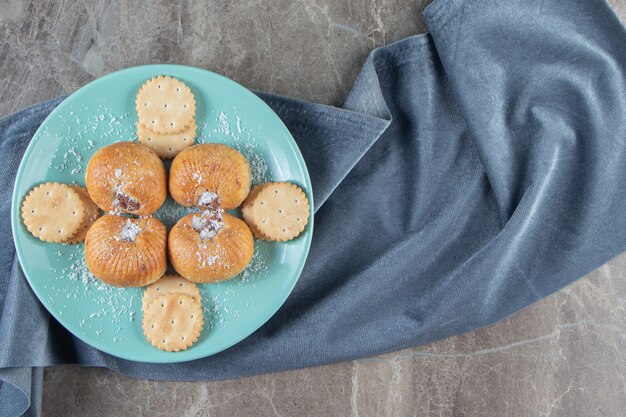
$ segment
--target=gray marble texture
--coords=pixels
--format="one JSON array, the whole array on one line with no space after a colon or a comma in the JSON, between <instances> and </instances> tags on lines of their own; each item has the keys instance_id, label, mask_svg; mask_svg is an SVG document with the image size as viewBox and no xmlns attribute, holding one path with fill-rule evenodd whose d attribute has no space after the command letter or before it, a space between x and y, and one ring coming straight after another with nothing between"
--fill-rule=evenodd
<instances>
[{"instance_id":1,"label":"gray marble texture","mask_svg":"<svg viewBox=\"0 0 626 417\"><path fill-rule=\"evenodd\" d=\"M321 367L228 381L187 383L145 381L121 376L107 370L69 366L46 370L43 409L45 416L272 416L550 416L618 416L626 414L626 255L622 255L569 287L488 328L428 345L371 358ZM429 0L261 0L192 2L163 0L126 2L97 0L58 1L52 0L1 0L0 13L0 115L76 89L99 76L129 66L151 63L177 63L203 67L222 73L248 87L330 104L341 104L370 49L427 30L419 14ZM614 0L613 7L625 22L626 3Z\"/></svg>"}]
</instances>

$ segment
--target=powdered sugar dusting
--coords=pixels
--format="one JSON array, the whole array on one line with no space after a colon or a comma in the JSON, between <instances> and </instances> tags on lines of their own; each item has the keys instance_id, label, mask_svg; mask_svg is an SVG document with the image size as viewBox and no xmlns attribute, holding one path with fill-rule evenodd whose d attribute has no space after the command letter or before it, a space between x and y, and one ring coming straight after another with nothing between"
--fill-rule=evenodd
<instances>
[{"instance_id":1,"label":"powdered sugar dusting","mask_svg":"<svg viewBox=\"0 0 626 417\"><path fill-rule=\"evenodd\" d=\"M221 265L222 258L223 260L226 255L226 253L222 247L217 247L213 246L211 250L218 252L214 254L206 254L206 244L204 244L203 250L198 250L196 253L196 257L198 262L201 267L205 267L215 265Z\"/></svg>"},{"instance_id":2,"label":"powdered sugar dusting","mask_svg":"<svg viewBox=\"0 0 626 417\"><path fill-rule=\"evenodd\" d=\"M255 277L264 277L269 266L270 258L270 242L260 241L256 240L255 243L254 255L251 261L237 280L239 285L253 279Z\"/></svg>"},{"instance_id":3,"label":"powdered sugar dusting","mask_svg":"<svg viewBox=\"0 0 626 417\"><path fill-rule=\"evenodd\" d=\"M242 150L240 147L239 151L246 157L250 166L252 177L252 181L254 185L255 185L270 181L270 177L267 164L265 160L260 154L256 152L254 145L248 143L243 145Z\"/></svg>"},{"instance_id":4,"label":"powdered sugar dusting","mask_svg":"<svg viewBox=\"0 0 626 417\"><path fill-rule=\"evenodd\" d=\"M251 169L252 181L254 185L272 180L271 179L268 164L264 156L266 149L265 145L258 142L259 128L253 129L246 127L234 108L231 114L224 111L209 113L209 118L214 118L217 122L217 128L209 129L209 121L199 125L197 142L202 143L213 142L224 143L237 149L248 161Z\"/></svg>"},{"instance_id":5,"label":"powdered sugar dusting","mask_svg":"<svg viewBox=\"0 0 626 417\"><path fill-rule=\"evenodd\" d=\"M135 126L129 117L131 113L113 114L106 104L96 104L93 108L85 106L80 110L91 115L80 119L76 113L77 109L72 109L67 113L58 114L57 117L66 130L52 134L46 126L43 131L44 135L60 136L60 145L52 155L48 167L74 175L84 174L86 163L96 149L104 142L111 142L110 138L121 139L132 139L135 135Z\"/></svg>"},{"instance_id":6,"label":"powdered sugar dusting","mask_svg":"<svg viewBox=\"0 0 626 417\"><path fill-rule=\"evenodd\" d=\"M227 135L231 135L230 125L228 121L228 118L225 112L221 111L218 115L219 129L224 133ZM237 132L240 133L242 132Z\"/></svg>"},{"instance_id":7,"label":"powdered sugar dusting","mask_svg":"<svg viewBox=\"0 0 626 417\"><path fill-rule=\"evenodd\" d=\"M129 242L135 242L138 235L141 232L141 228L129 219L128 219L122 228L120 234L119 239Z\"/></svg>"},{"instance_id":8,"label":"powdered sugar dusting","mask_svg":"<svg viewBox=\"0 0 626 417\"><path fill-rule=\"evenodd\" d=\"M224 210L220 209L208 209L199 215L195 215L192 219L191 225L194 230L199 233L202 240L211 239L217 235L219 231L223 228L224 224L222 215Z\"/></svg>"},{"instance_id":9,"label":"powdered sugar dusting","mask_svg":"<svg viewBox=\"0 0 626 417\"><path fill-rule=\"evenodd\" d=\"M89 310L83 312L78 323L79 327L91 329L94 334L100 338L105 328L115 342L123 340L121 333L125 327L134 323L135 319L135 312L140 310L141 290L136 288L118 288L107 284L93 276L86 266L83 245L74 245L56 253L59 263L67 266L52 269L56 277L46 285L45 289L56 294L55 300L66 300L67 303L57 302L61 305L53 305L61 316L68 306L74 304L74 308L70 310L75 316L76 310L75 300L89 300ZM78 281L81 285L65 285L64 280ZM57 286L57 282L62 284Z\"/></svg>"},{"instance_id":10,"label":"powdered sugar dusting","mask_svg":"<svg viewBox=\"0 0 626 417\"><path fill-rule=\"evenodd\" d=\"M192 219L192 228L196 231L200 231L206 224L206 219L201 216L194 216Z\"/></svg>"},{"instance_id":11,"label":"powdered sugar dusting","mask_svg":"<svg viewBox=\"0 0 626 417\"><path fill-rule=\"evenodd\" d=\"M204 256L201 252L197 252L196 255L198 262L202 267L211 266L215 264L220 258L220 257L216 255L212 255Z\"/></svg>"},{"instance_id":12,"label":"powdered sugar dusting","mask_svg":"<svg viewBox=\"0 0 626 417\"><path fill-rule=\"evenodd\" d=\"M199 197L197 205L204 208L217 208L220 203L219 195L214 192L209 191L205 191Z\"/></svg>"},{"instance_id":13,"label":"powdered sugar dusting","mask_svg":"<svg viewBox=\"0 0 626 417\"><path fill-rule=\"evenodd\" d=\"M209 229L205 228L200 230L200 238L203 240L210 239L214 238L217 234L219 230L220 229L215 230L213 229Z\"/></svg>"}]
</instances>

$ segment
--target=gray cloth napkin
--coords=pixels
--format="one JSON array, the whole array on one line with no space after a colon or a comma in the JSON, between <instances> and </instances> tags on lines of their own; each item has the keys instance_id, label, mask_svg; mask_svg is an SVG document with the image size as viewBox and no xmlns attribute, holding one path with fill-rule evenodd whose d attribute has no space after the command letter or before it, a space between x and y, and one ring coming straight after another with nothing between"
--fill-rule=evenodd
<instances>
[{"instance_id":1,"label":"gray cloth napkin","mask_svg":"<svg viewBox=\"0 0 626 417\"><path fill-rule=\"evenodd\" d=\"M346 360L404 348L465 332L494 322L559 289L626 250L626 47L626 31L604 0L437 0L424 13L431 32L372 51L342 110L260 93L284 121L300 145L312 175L316 204L316 229L309 259L296 288L283 307L266 325L238 345L212 357L177 365L154 365L125 361L97 351L68 334L37 302L24 278L10 242L9 212L12 183L21 155L37 127L60 99L33 107L0 120L0 153L5 159L0 175L0 230L8 242L0 251L0 369L0 415L40 415L42 366L65 363L107 367L128 375L152 379L203 380L230 378Z\"/></svg>"}]
</instances>

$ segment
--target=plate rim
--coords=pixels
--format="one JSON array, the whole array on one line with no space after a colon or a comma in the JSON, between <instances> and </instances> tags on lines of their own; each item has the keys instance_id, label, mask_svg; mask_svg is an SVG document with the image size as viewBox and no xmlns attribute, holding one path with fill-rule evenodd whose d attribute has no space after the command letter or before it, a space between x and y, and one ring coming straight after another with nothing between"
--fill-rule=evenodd
<instances>
[{"instance_id":1,"label":"plate rim","mask_svg":"<svg viewBox=\"0 0 626 417\"><path fill-rule=\"evenodd\" d=\"M13 242L22 271L30 287L37 299L57 322L71 334L88 345L107 354L126 360L142 363L165 364L187 362L204 358L220 353L245 340L261 328L279 311L293 291L300 278L309 255L314 231L314 198L311 180L307 164L293 136L283 121L273 109L255 93L233 80L215 72L202 68L176 64L150 64L130 67L108 73L86 84L63 99L44 119L33 135L21 159L13 184L11 207L11 227ZM20 210L21 200L18 194L18 184L25 171L25 160L34 152L43 128L47 121L62 111L71 104L70 99L88 88L105 82L110 77L141 70L154 70L156 76L160 72L176 73L178 71L193 71L215 77L239 90L251 100L268 110L275 115L280 127L285 133L291 149L304 174L304 183L310 207L308 230L304 236L305 242L304 252L298 263L296 270L296 277L280 299L278 305L269 316L244 337L217 350L207 352L200 350L179 359L175 355L181 352L166 352L172 355L161 356L156 359L147 360L131 355L126 355L124 349L114 352L108 349L108 345L101 346L99 341L87 340L82 336L75 333L65 325L63 320L47 303L41 292L37 290L31 279L22 267L25 257L17 236L21 222Z\"/></svg>"}]
</instances>

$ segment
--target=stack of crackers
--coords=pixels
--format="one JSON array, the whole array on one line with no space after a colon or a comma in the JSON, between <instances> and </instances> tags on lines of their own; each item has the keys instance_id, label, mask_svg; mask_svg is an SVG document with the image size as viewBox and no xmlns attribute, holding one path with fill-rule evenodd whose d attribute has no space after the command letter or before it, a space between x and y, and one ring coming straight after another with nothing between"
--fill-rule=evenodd
<instances>
[{"instance_id":1,"label":"stack of crackers","mask_svg":"<svg viewBox=\"0 0 626 417\"><path fill-rule=\"evenodd\" d=\"M73 244L84 242L87 232L100 215L100 211L97 205L92 201L84 187L59 183L49 182L33 188L25 198L22 207L22 218L28 230L36 237L43 241L60 243Z\"/></svg>"},{"instance_id":2,"label":"stack of crackers","mask_svg":"<svg viewBox=\"0 0 626 417\"><path fill-rule=\"evenodd\" d=\"M166 76L159 76L147 81L139 90L136 97L136 109L138 116L137 133L138 141L151 148L163 159L172 159L184 149L193 145L196 135L195 113L196 103L192 92L185 84L174 78ZM196 285L177 275L166 275L158 281L146 287L142 302L144 317L142 324L144 333L147 339L153 346L166 351L176 351L185 350L196 342L202 330L203 322L200 293Z\"/></svg>"},{"instance_id":3,"label":"stack of crackers","mask_svg":"<svg viewBox=\"0 0 626 417\"><path fill-rule=\"evenodd\" d=\"M137 133L138 141L153 149L162 159L172 159L181 151L193 144L196 136L196 129L195 116L196 104L194 96L189 87L177 79L167 76L160 76L148 80L138 91L135 104L138 117Z\"/></svg>"},{"instance_id":4,"label":"stack of crackers","mask_svg":"<svg viewBox=\"0 0 626 417\"><path fill-rule=\"evenodd\" d=\"M177 275L166 275L158 281L146 287L142 301L142 308L144 315L142 325L144 334L149 342L157 348L170 352L184 350L193 345L197 340L201 333L203 325L203 316L201 306L201 296L197 285Z\"/></svg>"}]
</instances>

